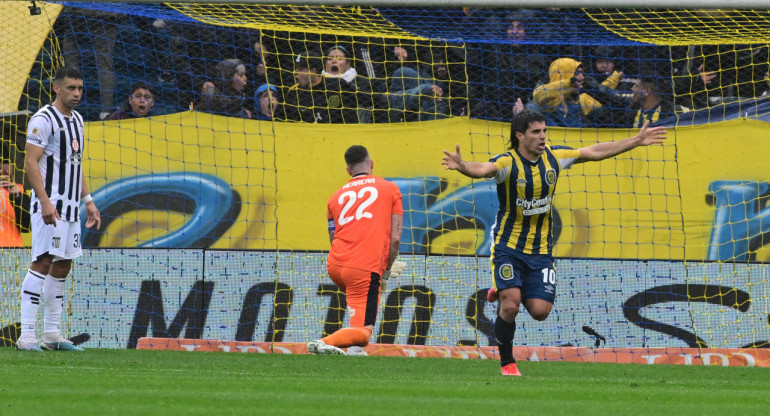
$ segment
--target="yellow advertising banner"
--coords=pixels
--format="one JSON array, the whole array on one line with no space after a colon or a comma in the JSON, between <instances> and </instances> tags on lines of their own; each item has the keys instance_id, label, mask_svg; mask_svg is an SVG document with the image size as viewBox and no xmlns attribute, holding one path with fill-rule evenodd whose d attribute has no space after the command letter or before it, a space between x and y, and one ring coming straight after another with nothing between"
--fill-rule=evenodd
<instances>
[{"instance_id":1,"label":"yellow advertising banner","mask_svg":"<svg viewBox=\"0 0 770 416\"><path fill-rule=\"evenodd\" d=\"M0 55L7 70L2 71L0 93L0 113L6 113L18 111L19 99L27 83L30 71L51 29L52 24L58 16L63 6L52 3L40 3L33 6L41 8L40 14L34 15L30 13L30 1L11 1L5 0L0 2L0 16L3 16L3 27L0 31Z\"/></svg>"},{"instance_id":2,"label":"yellow advertising banner","mask_svg":"<svg viewBox=\"0 0 770 416\"><path fill-rule=\"evenodd\" d=\"M228 249L328 250L326 198L348 180L343 153L352 144L366 145L374 162L374 173L397 182L404 196L405 224L402 251L411 253L488 255L489 232L497 206L494 182L467 178L440 165L443 149L452 150L457 143L466 160L484 161L507 150L508 124L458 118L417 123L377 125L323 125L234 119L193 112L151 118L87 124L86 173L95 197L107 216L107 228L84 239L88 245L106 247L206 247ZM742 119L708 125L671 129L665 145L639 148L609 160L575 165L560 179L554 203L555 256L564 257L649 259L733 259L769 260L761 235L770 231L762 218L770 174L760 150L768 130L767 123ZM548 128L550 144L577 147L626 138L636 131ZM737 191L742 191L741 211L735 209ZM727 229L743 229L744 236L726 233Z\"/></svg>"}]
</instances>

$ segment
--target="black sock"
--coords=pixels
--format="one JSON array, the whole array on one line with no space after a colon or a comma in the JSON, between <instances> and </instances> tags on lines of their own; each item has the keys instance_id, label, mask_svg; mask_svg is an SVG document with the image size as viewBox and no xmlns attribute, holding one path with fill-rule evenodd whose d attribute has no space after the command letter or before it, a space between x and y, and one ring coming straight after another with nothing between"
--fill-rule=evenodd
<instances>
[{"instance_id":1,"label":"black sock","mask_svg":"<svg viewBox=\"0 0 770 416\"><path fill-rule=\"evenodd\" d=\"M509 323L504 320L498 315L495 322L494 328L495 338L498 344L498 350L500 355L501 365L502 366L517 362L513 356L513 340L516 328L516 324L515 320Z\"/></svg>"}]
</instances>

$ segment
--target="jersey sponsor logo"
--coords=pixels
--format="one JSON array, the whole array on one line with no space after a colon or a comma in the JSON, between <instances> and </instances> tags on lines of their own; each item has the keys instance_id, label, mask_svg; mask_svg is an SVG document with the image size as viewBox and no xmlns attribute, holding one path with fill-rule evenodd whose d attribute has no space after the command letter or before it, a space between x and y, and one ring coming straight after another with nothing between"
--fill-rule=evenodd
<instances>
[{"instance_id":1,"label":"jersey sponsor logo","mask_svg":"<svg viewBox=\"0 0 770 416\"><path fill-rule=\"evenodd\" d=\"M552 196L547 196L544 198L532 199L516 198L516 206L524 208L525 210L532 209L540 207L549 206L552 201Z\"/></svg>"},{"instance_id":2,"label":"jersey sponsor logo","mask_svg":"<svg viewBox=\"0 0 770 416\"><path fill-rule=\"evenodd\" d=\"M335 222L333 219L329 219L328 222L328 230L330 231L334 231L336 227L335 226Z\"/></svg>"},{"instance_id":3,"label":"jersey sponsor logo","mask_svg":"<svg viewBox=\"0 0 770 416\"><path fill-rule=\"evenodd\" d=\"M522 178L518 178L516 182L521 185L525 185L526 183L526 179Z\"/></svg>"},{"instance_id":4,"label":"jersey sponsor logo","mask_svg":"<svg viewBox=\"0 0 770 416\"><path fill-rule=\"evenodd\" d=\"M525 216L529 216L543 214L549 211L551 207L552 206L548 205L547 206L535 208L536 209L527 209L523 210L522 214Z\"/></svg>"},{"instance_id":5,"label":"jersey sponsor logo","mask_svg":"<svg viewBox=\"0 0 770 416\"><path fill-rule=\"evenodd\" d=\"M556 182L556 173L554 169L551 169L546 172L545 177L546 183L550 186L554 185Z\"/></svg>"},{"instance_id":6,"label":"jersey sponsor logo","mask_svg":"<svg viewBox=\"0 0 770 416\"><path fill-rule=\"evenodd\" d=\"M504 280L509 280L513 278L513 269L511 264L504 264L500 267L499 272L500 278Z\"/></svg>"},{"instance_id":7,"label":"jersey sponsor logo","mask_svg":"<svg viewBox=\"0 0 770 416\"><path fill-rule=\"evenodd\" d=\"M43 143L42 142L42 140L36 135L31 134L27 136L27 141L33 142L39 144ZM32 130L36 130L38 129L34 129Z\"/></svg>"},{"instance_id":8,"label":"jersey sponsor logo","mask_svg":"<svg viewBox=\"0 0 770 416\"><path fill-rule=\"evenodd\" d=\"M544 198L534 199L529 199L517 198L516 202L516 206L524 208L522 212L523 216L529 216L543 214L547 212L552 208L550 204L552 200L552 196L548 196Z\"/></svg>"}]
</instances>

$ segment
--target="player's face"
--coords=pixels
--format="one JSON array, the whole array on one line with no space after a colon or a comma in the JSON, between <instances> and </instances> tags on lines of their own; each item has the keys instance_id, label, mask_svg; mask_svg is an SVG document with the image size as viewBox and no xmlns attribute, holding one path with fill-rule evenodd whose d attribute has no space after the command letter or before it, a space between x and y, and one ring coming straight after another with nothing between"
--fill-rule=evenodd
<instances>
[{"instance_id":1,"label":"player's face","mask_svg":"<svg viewBox=\"0 0 770 416\"><path fill-rule=\"evenodd\" d=\"M519 151L526 157L532 158L542 155L545 151L546 127L545 122L531 122L526 132L522 134L517 132L517 137L519 141Z\"/></svg>"},{"instance_id":2,"label":"player's face","mask_svg":"<svg viewBox=\"0 0 770 416\"><path fill-rule=\"evenodd\" d=\"M344 52L338 49L333 49L329 54L327 58L325 68L327 73L333 74L335 75L343 73L349 69L349 64L346 56Z\"/></svg>"},{"instance_id":3,"label":"player's face","mask_svg":"<svg viewBox=\"0 0 770 416\"><path fill-rule=\"evenodd\" d=\"M153 94L149 91L142 88L138 88L129 98L129 103L131 107L134 114L140 117L146 117L154 104L154 98Z\"/></svg>"},{"instance_id":4,"label":"player's face","mask_svg":"<svg viewBox=\"0 0 770 416\"><path fill-rule=\"evenodd\" d=\"M53 87L59 101L67 108L71 110L79 103L84 92L84 84L82 79L77 79L65 77L63 81L55 82Z\"/></svg>"}]
</instances>

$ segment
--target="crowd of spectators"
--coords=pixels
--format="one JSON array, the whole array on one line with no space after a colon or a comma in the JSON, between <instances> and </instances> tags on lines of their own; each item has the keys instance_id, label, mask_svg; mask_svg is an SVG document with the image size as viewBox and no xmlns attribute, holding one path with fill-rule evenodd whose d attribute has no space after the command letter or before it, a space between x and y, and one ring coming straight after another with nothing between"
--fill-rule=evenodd
<instances>
[{"instance_id":1,"label":"crowd of spectators","mask_svg":"<svg viewBox=\"0 0 770 416\"><path fill-rule=\"evenodd\" d=\"M714 96L761 97L768 89L763 75L741 73L743 67L767 72L767 58L764 65L745 65L746 55L719 47L664 48L643 45L589 46L577 39L570 45L546 43L542 26L567 28L574 24L568 14L555 9L536 10L520 9L506 13L487 14L465 7L457 20L498 37L499 41L455 45L448 43L344 37L340 36L296 34L228 28L72 8L58 23L66 65L84 67L82 52L92 52L98 86L98 119L118 120L193 109L213 114L251 119L321 123L370 123L424 121L459 116L508 121L513 113L525 107L543 113L551 126L636 127L644 119L656 122L681 112L712 106ZM137 43L152 45L156 60L144 57L123 65L112 59L126 26L130 26ZM130 91L115 80L131 78ZM741 82L740 77L763 82ZM126 68L129 76L115 75ZM116 103L115 96L127 98Z\"/></svg>"}]
</instances>

